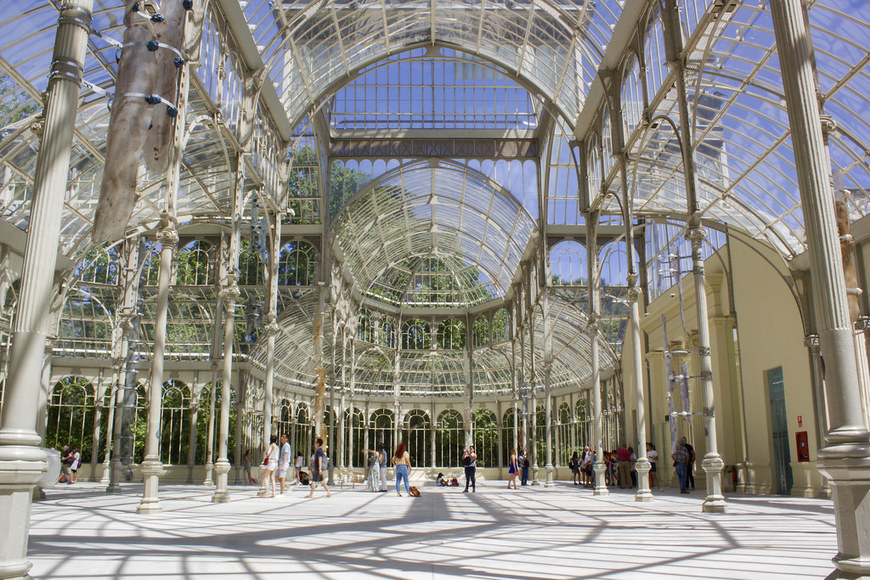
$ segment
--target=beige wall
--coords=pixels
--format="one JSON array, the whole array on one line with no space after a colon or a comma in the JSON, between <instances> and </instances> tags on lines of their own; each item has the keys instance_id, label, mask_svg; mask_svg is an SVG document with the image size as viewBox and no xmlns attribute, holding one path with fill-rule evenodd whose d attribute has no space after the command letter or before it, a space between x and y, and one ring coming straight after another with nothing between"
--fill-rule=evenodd
<instances>
[{"instance_id":1,"label":"beige wall","mask_svg":"<svg viewBox=\"0 0 870 580\"><path fill-rule=\"evenodd\" d=\"M717 428L718 451L727 466L741 464L747 453L750 470L741 472L741 479L749 478L748 492L769 493L773 490L772 443L766 371L781 366L783 370L790 448L794 481L792 493L796 495L816 495L823 481L814 464L817 444L810 363L798 306L788 286L766 260L778 260L774 253L763 257L742 243L734 243L731 248L733 269L735 319L731 314L727 282L722 261L715 256L707 261L707 290ZM697 321L693 277L687 276L682 283L685 330L681 321L679 293L675 287L650 304L641 326L649 340L649 351L646 356L650 382L651 412L649 430L662 458L659 471L666 471L671 480L669 427L665 419L668 410L661 319L663 313L667 321L668 340L674 349L696 350ZM706 451L702 416L692 415L691 428L683 418L677 419L678 435L686 435L695 446L698 459L697 470L703 479L700 461ZM809 463L798 463L795 436L796 431L807 431L811 453ZM704 407L699 379L690 379L691 408L695 413ZM689 376L697 376L699 371L697 354L688 356ZM674 394L675 411L683 410L678 384ZM802 427L798 427L798 415L802 420ZM747 442L744 450L744 428Z\"/></svg>"}]
</instances>

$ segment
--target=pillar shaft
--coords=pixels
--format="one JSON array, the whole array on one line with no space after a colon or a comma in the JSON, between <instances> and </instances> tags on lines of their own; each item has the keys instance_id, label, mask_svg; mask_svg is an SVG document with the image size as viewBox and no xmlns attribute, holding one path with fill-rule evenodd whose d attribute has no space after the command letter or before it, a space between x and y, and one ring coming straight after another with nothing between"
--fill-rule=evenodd
<instances>
[{"instance_id":1,"label":"pillar shaft","mask_svg":"<svg viewBox=\"0 0 870 580\"><path fill-rule=\"evenodd\" d=\"M804 7L800 0L780 0L770 4L789 120L806 234L821 351L824 362L827 406L830 423L825 447L819 451L819 469L830 478L835 511L839 551L834 561L840 572L870 575L870 507L870 434L863 422L861 398L839 241L834 218L834 198L830 177L831 165L825 150L814 68L814 55Z\"/></svg>"},{"instance_id":2,"label":"pillar shaft","mask_svg":"<svg viewBox=\"0 0 870 580\"><path fill-rule=\"evenodd\" d=\"M163 472L159 449L163 386L164 380L164 360L170 284L173 254L178 242L178 235L171 221L167 220L158 234L158 240L161 245L158 286L158 290L150 384L147 398L148 402L147 425L145 444L145 455L140 467L144 477L143 495L137 513L153 513L161 511L158 495L159 477Z\"/></svg>"},{"instance_id":3,"label":"pillar shaft","mask_svg":"<svg viewBox=\"0 0 870 580\"><path fill-rule=\"evenodd\" d=\"M46 461L36 429L36 422L46 335L46 314L50 311L71 147L84 60L91 20L92 0L69 0L61 6L44 114L45 124L34 177L34 190L26 241L20 299L14 322L9 370L0 420L0 578L23 578L32 564L26 560L32 489L46 469Z\"/></svg>"}]
</instances>

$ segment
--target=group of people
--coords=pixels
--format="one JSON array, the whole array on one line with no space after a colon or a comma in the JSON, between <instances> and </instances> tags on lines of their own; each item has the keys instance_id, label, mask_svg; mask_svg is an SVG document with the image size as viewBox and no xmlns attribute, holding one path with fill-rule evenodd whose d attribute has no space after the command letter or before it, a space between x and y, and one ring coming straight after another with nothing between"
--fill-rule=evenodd
<instances>
[{"instance_id":1,"label":"group of people","mask_svg":"<svg viewBox=\"0 0 870 580\"><path fill-rule=\"evenodd\" d=\"M82 463L80 451L74 445L71 449L68 444L63 444L61 454L61 472L57 483L62 483L73 484L77 482L77 472Z\"/></svg>"},{"instance_id":2,"label":"group of people","mask_svg":"<svg viewBox=\"0 0 870 580\"><path fill-rule=\"evenodd\" d=\"M605 451L603 455L605 484L609 486L618 486L623 489L637 487L637 472L635 468L637 456L633 448L624 442L616 451ZM672 456L682 493L688 493L695 488L693 468L695 460L694 449L685 437L681 437ZM586 446L580 455L576 450L568 464L573 474L573 484L594 488L594 465L598 457L593 447ZM646 442L646 453L650 468L648 476L649 487L652 491L658 488L658 453L654 444Z\"/></svg>"},{"instance_id":3,"label":"group of people","mask_svg":"<svg viewBox=\"0 0 870 580\"><path fill-rule=\"evenodd\" d=\"M292 450L286 434L282 434L280 438L274 434L270 438L270 444L263 457L264 477L269 498L284 496L287 483L287 476L293 459ZM317 437L309 466L311 472L308 478L312 491L305 497L312 497L319 482L326 491L327 498L332 495L324 480L323 475L328 468L328 458L323 448L323 440ZM303 471L303 455L297 454L294 465L295 471L294 484L303 485L305 475ZM251 473L250 452L247 451L244 458L244 465L248 479L253 483L258 483Z\"/></svg>"}]
</instances>

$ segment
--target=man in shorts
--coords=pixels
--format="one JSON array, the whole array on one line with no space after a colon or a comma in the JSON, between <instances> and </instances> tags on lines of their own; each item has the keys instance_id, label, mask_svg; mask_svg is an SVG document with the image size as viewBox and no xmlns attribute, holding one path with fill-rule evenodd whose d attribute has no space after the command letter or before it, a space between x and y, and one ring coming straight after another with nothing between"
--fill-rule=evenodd
<instances>
[{"instance_id":1,"label":"man in shorts","mask_svg":"<svg viewBox=\"0 0 870 580\"><path fill-rule=\"evenodd\" d=\"M286 434L282 434L280 438L281 446L279 457L277 475L280 485L280 496L283 496L285 492L285 484L286 476L290 466L291 456L291 448Z\"/></svg>"},{"instance_id":2,"label":"man in shorts","mask_svg":"<svg viewBox=\"0 0 870 580\"><path fill-rule=\"evenodd\" d=\"M306 497L311 498L316 488L318 483L327 491L326 496L330 498L331 494L324 480L324 471L326 455L322 448L323 442L321 438L317 438L315 442L315 451L312 462L311 468L312 472L310 480L311 490Z\"/></svg>"}]
</instances>

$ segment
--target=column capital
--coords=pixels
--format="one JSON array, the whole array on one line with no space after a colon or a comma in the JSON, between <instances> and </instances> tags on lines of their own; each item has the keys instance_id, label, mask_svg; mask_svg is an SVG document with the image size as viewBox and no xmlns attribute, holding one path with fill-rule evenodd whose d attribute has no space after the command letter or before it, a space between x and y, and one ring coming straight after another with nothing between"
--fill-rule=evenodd
<instances>
[{"instance_id":1,"label":"column capital","mask_svg":"<svg viewBox=\"0 0 870 580\"><path fill-rule=\"evenodd\" d=\"M162 244L160 245L169 245L173 246L177 244L179 240L179 236L176 228L177 224L177 218L164 211L160 217L160 225L156 235L156 240Z\"/></svg>"},{"instance_id":2,"label":"column capital","mask_svg":"<svg viewBox=\"0 0 870 580\"><path fill-rule=\"evenodd\" d=\"M690 241L693 247L699 246L706 238L708 234L706 228L698 224L689 227L685 237Z\"/></svg>"},{"instance_id":3,"label":"column capital","mask_svg":"<svg viewBox=\"0 0 870 580\"><path fill-rule=\"evenodd\" d=\"M805 336L804 344L814 355L818 355L821 350L820 339L818 334L811 333Z\"/></svg>"},{"instance_id":4,"label":"column capital","mask_svg":"<svg viewBox=\"0 0 870 580\"><path fill-rule=\"evenodd\" d=\"M643 293L639 285L637 285L636 282L632 284L631 281L628 290L627 288L628 299L629 303L634 303L638 302Z\"/></svg>"},{"instance_id":5,"label":"column capital","mask_svg":"<svg viewBox=\"0 0 870 580\"><path fill-rule=\"evenodd\" d=\"M263 316L264 329L266 336L277 336L280 332L280 326L276 323L277 317L273 313L268 313Z\"/></svg>"}]
</instances>

